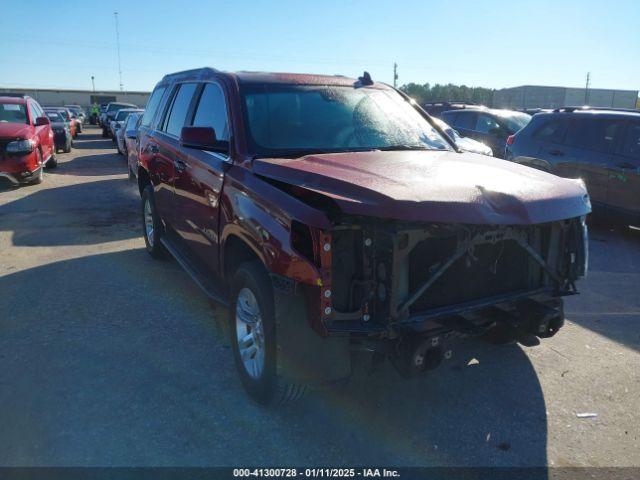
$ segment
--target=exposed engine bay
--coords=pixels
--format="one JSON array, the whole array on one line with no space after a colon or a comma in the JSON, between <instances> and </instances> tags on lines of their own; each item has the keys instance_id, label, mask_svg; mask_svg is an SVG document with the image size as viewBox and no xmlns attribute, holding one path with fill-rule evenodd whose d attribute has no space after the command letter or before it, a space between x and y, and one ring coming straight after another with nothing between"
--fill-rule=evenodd
<instances>
[{"instance_id":1,"label":"exposed engine bay","mask_svg":"<svg viewBox=\"0 0 640 480\"><path fill-rule=\"evenodd\" d=\"M331 271L331 297L323 299L324 324L332 335L346 334L396 359L400 372L410 375L435 367L447 352L442 344L450 336L491 335L513 340L528 335L547 337L554 335L564 322L561 296L577 293L574 282L587 272L587 230L583 217L537 225L521 226L494 226L439 224L420 225L389 221L352 221L337 225L330 233L330 266L322 264Z\"/></svg>"}]
</instances>

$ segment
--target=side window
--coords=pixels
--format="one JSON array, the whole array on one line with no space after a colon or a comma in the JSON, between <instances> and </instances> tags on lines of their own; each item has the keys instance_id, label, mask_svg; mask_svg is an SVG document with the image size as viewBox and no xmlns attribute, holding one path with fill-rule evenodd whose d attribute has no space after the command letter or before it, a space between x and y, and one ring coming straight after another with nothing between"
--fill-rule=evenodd
<instances>
[{"instance_id":1,"label":"side window","mask_svg":"<svg viewBox=\"0 0 640 480\"><path fill-rule=\"evenodd\" d=\"M227 111L224 94L220 87L216 84L205 84L195 114L192 124L194 126L199 126L212 127L215 131L217 140L229 141L229 129L227 117Z\"/></svg>"},{"instance_id":2,"label":"side window","mask_svg":"<svg viewBox=\"0 0 640 480\"><path fill-rule=\"evenodd\" d=\"M623 141L621 154L625 156L633 158L640 161L640 122L635 122L628 125L625 136Z\"/></svg>"},{"instance_id":3,"label":"side window","mask_svg":"<svg viewBox=\"0 0 640 480\"><path fill-rule=\"evenodd\" d=\"M146 109L143 116L141 121L141 125L147 126L151 125L151 123L159 106L161 100L166 89L166 87L160 87L155 90L152 94L147 103Z\"/></svg>"},{"instance_id":4,"label":"side window","mask_svg":"<svg viewBox=\"0 0 640 480\"><path fill-rule=\"evenodd\" d=\"M463 129L472 130L475 128L476 123L478 114L475 112L459 112L456 120L455 127Z\"/></svg>"},{"instance_id":5,"label":"side window","mask_svg":"<svg viewBox=\"0 0 640 480\"><path fill-rule=\"evenodd\" d=\"M543 124L534 132L532 136L535 140L558 143L560 142L562 138L563 124L560 119L549 121Z\"/></svg>"},{"instance_id":6,"label":"side window","mask_svg":"<svg viewBox=\"0 0 640 480\"><path fill-rule=\"evenodd\" d=\"M44 113L40 107L36 102L31 102L31 108L32 122L35 122L36 118L44 116Z\"/></svg>"},{"instance_id":7,"label":"side window","mask_svg":"<svg viewBox=\"0 0 640 480\"><path fill-rule=\"evenodd\" d=\"M171 107L166 120L163 130L167 133L179 137L183 126L185 126L190 105L197 86L195 83L186 83L179 86L177 91L174 96Z\"/></svg>"},{"instance_id":8,"label":"side window","mask_svg":"<svg viewBox=\"0 0 640 480\"><path fill-rule=\"evenodd\" d=\"M610 151L616 136L620 130L621 123L610 119L582 118L575 118L570 121L567 131L565 143L570 146L606 153Z\"/></svg>"},{"instance_id":9,"label":"side window","mask_svg":"<svg viewBox=\"0 0 640 480\"><path fill-rule=\"evenodd\" d=\"M445 112L441 114L442 119L448 124L452 126L455 126L457 121L458 115L458 113L454 111L450 111L452 112Z\"/></svg>"},{"instance_id":10,"label":"side window","mask_svg":"<svg viewBox=\"0 0 640 480\"><path fill-rule=\"evenodd\" d=\"M487 134L496 129L500 129L500 126L496 120L490 116L486 114L479 114L474 128L472 129L478 132Z\"/></svg>"}]
</instances>

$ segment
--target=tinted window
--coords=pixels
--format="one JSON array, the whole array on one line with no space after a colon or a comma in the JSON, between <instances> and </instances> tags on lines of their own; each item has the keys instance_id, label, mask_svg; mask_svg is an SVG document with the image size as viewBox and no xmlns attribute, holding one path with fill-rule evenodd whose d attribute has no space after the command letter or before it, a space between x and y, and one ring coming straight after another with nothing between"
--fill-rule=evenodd
<instances>
[{"instance_id":1,"label":"tinted window","mask_svg":"<svg viewBox=\"0 0 640 480\"><path fill-rule=\"evenodd\" d=\"M628 125L624 140L623 141L622 151L622 155L634 158L640 161L640 123L633 123Z\"/></svg>"},{"instance_id":2,"label":"tinted window","mask_svg":"<svg viewBox=\"0 0 640 480\"><path fill-rule=\"evenodd\" d=\"M192 125L197 126L212 127L215 131L217 140L229 141L229 131L227 119L227 113L224 94L220 87L215 84L206 84L203 90L197 107Z\"/></svg>"},{"instance_id":3,"label":"tinted window","mask_svg":"<svg viewBox=\"0 0 640 480\"><path fill-rule=\"evenodd\" d=\"M561 140L562 128L563 125L560 119L549 121L543 124L534 132L533 137L534 139L542 141L554 142L558 142Z\"/></svg>"},{"instance_id":4,"label":"tinted window","mask_svg":"<svg viewBox=\"0 0 640 480\"><path fill-rule=\"evenodd\" d=\"M155 90L151 96L147 104L145 112L141 121L141 125L149 126L154 117L166 88L164 87L160 87Z\"/></svg>"},{"instance_id":5,"label":"tinted window","mask_svg":"<svg viewBox=\"0 0 640 480\"><path fill-rule=\"evenodd\" d=\"M458 112L455 123L453 125L454 127L464 129L472 130L475 128L477 117L477 112Z\"/></svg>"},{"instance_id":6,"label":"tinted window","mask_svg":"<svg viewBox=\"0 0 640 480\"><path fill-rule=\"evenodd\" d=\"M488 134L493 130L500 129L500 126L496 120L487 114L483 113L479 114L474 128L473 129L478 132Z\"/></svg>"},{"instance_id":7,"label":"tinted window","mask_svg":"<svg viewBox=\"0 0 640 480\"><path fill-rule=\"evenodd\" d=\"M179 136L182 128L186 123L187 115L192 98L198 84L192 83L179 85L177 93L174 96L171 108L166 121L164 131L172 135Z\"/></svg>"},{"instance_id":8,"label":"tinted window","mask_svg":"<svg viewBox=\"0 0 640 480\"><path fill-rule=\"evenodd\" d=\"M133 113L127 117L125 124L125 130L128 130L133 129L136 123L139 116L139 114Z\"/></svg>"},{"instance_id":9,"label":"tinted window","mask_svg":"<svg viewBox=\"0 0 640 480\"><path fill-rule=\"evenodd\" d=\"M609 152L617 133L620 129L620 122L611 119L599 118L573 118L570 122L567 131L565 143L570 146L601 152Z\"/></svg>"},{"instance_id":10,"label":"tinted window","mask_svg":"<svg viewBox=\"0 0 640 480\"><path fill-rule=\"evenodd\" d=\"M447 112L443 112L440 117L450 125L456 125L456 121L458 116L458 113L454 111L449 111Z\"/></svg>"}]
</instances>

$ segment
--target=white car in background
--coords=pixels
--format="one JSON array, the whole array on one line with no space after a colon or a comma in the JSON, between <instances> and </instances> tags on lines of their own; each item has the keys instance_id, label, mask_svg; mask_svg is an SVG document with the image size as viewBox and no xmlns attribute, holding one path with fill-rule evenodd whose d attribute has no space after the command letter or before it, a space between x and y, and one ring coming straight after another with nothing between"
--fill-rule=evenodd
<instances>
[{"instance_id":1,"label":"white car in background","mask_svg":"<svg viewBox=\"0 0 640 480\"><path fill-rule=\"evenodd\" d=\"M113 119L110 123L109 128L112 140L115 144L117 142L116 137L117 132L124 124L128 116L132 113L137 113L144 112L144 109L130 108L124 108L119 110L118 110Z\"/></svg>"},{"instance_id":2,"label":"white car in background","mask_svg":"<svg viewBox=\"0 0 640 480\"><path fill-rule=\"evenodd\" d=\"M483 143L468 137L463 137L454 129L441 119L436 117L432 117L433 121L451 138L460 150L473 153L477 153L489 156L493 156L493 152L491 148Z\"/></svg>"}]
</instances>

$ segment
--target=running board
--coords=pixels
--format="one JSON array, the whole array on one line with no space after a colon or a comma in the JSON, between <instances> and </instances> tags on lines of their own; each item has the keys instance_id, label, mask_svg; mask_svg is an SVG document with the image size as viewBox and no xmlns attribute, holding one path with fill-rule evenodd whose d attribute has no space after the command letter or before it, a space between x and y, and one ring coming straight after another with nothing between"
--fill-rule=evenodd
<instances>
[{"instance_id":1,"label":"running board","mask_svg":"<svg viewBox=\"0 0 640 480\"><path fill-rule=\"evenodd\" d=\"M202 291L213 301L227 307L229 306L228 298L223 289L218 286L215 282L210 279L208 275L199 268L195 266L195 262L191 260L192 256L180 244L181 240L173 238L175 234L165 232L160 241L183 269L187 272Z\"/></svg>"}]
</instances>

